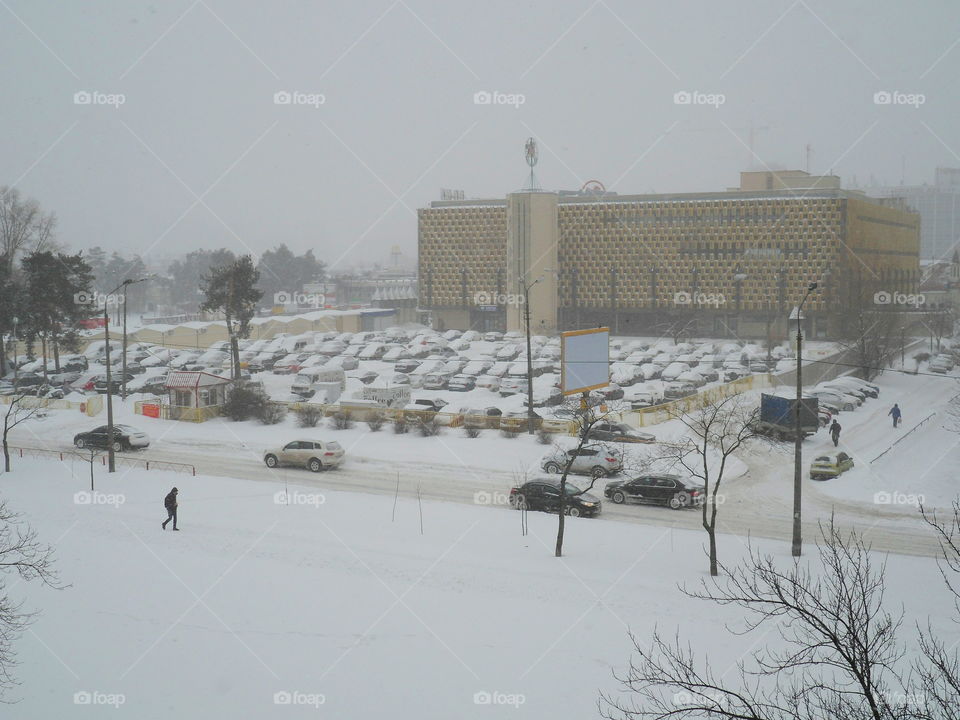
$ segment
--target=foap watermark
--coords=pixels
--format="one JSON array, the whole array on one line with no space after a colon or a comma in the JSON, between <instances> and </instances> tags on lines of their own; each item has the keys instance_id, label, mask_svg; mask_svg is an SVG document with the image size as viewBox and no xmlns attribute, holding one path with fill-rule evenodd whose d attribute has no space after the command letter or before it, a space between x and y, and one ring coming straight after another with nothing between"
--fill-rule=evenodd
<instances>
[{"instance_id":1,"label":"foap watermark","mask_svg":"<svg viewBox=\"0 0 960 720\"><path fill-rule=\"evenodd\" d=\"M881 491L874 494L874 503L886 505L904 505L914 507L918 507L925 502L925 495L909 494L894 491L894 492Z\"/></svg>"},{"instance_id":2,"label":"foap watermark","mask_svg":"<svg viewBox=\"0 0 960 720\"><path fill-rule=\"evenodd\" d=\"M278 505L305 505L317 507L325 503L325 496L320 493L306 493L295 491L291 492L283 491L278 491L273 495L274 503Z\"/></svg>"},{"instance_id":3,"label":"foap watermark","mask_svg":"<svg viewBox=\"0 0 960 720\"><path fill-rule=\"evenodd\" d=\"M274 305L284 305L309 306L315 308L324 308L326 303L325 294L321 293L315 293L293 292L281 291L274 294Z\"/></svg>"},{"instance_id":4,"label":"foap watermark","mask_svg":"<svg viewBox=\"0 0 960 720\"><path fill-rule=\"evenodd\" d=\"M893 91L882 90L874 93L873 98L874 105L906 105L911 106L917 109L926 102L926 98L924 94L920 93L907 93L895 90Z\"/></svg>"},{"instance_id":5,"label":"foap watermark","mask_svg":"<svg viewBox=\"0 0 960 720\"><path fill-rule=\"evenodd\" d=\"M676 292L674 295L674 305L685 305L708 306L718 307L726 302L725 296L721 293L705 293L697 292L693 293L685 292Z\"/></svg>"},{"instance_id":6,"label":"foap watermark","mask_svg":"<svg viewBox=\"0 0 960 720\"><path fill-rule=\"evenodd\" d=\"M98 491L79 491L73 495L74 504L79 505L100 505L113 506L118 508L125 503L125 494L105 493Z\"/></svg>"},{"instance_id":7,"label":"foap watermark","mask_svg":"<svg viewBox=\"0 0 960 720\"><path fill-rule=\"evenodd\" d=\"M506 93L495 90L493 91L480 90L473 94L473 101L475 105L503 105L512 106L517 109L526 102L525 94L517 93Z\"/></svg>"},{"instance_id":8,"label":"foap watermark","mask_svg":"<svg viewBox=\"0 0 960 720\"><path fill-rule=\"evenodd\" d=\"M890 691L882 694L887 703L894 707L924 708L927 702L925 693L909 693Z\"/></svg>"},{"instance_id":9,"label":"foap watermark","mask_svg":"<svg viewBox=\"0 0 960 720\"><path fill-rule=\"evenodd\" d=\"M514 293L479 292L474 294L474 304L487 306L494 305L500 305L519 306L525 304L525 298L524 294Z\"/></svg>"},{"instance_id":10,"label":"foap watermark","mask_svg":"<svg viewBox=\"0 0 960 720\"><path fill-rule=\"evenodd\" d=\"M121 307L125 302L125 295L122 293L114 293L108 294L92 291L82 291L84 292L75 293L73 297L75 305L91 305L98 308L113 307Z\"/></svg>"},{"instance_id":11,"label":"foap watermark","mask_svg":"<svg viewBox=\"0 0 960 720\"><path fill-rule=\"evenodd\" d=\"M505 493L497 491L492 492L482 491L478 491L474 493L474 503L478 505L510 505L509 495Z\"/></svg>"},{"instance_id":12,"label":"foap watermark","mask_svg":"<svg viewBox=\"0 0 960 720\"><path fill-rule=\"evenodd\" d=\"M98 91L81 90L74 93L73 98L74 105L101 105L112 106L118 108L126 102L125 94L116 93L105 93Z\"/></svg>"},{"instance_id":13,"label":"foap watermark","mask_svg":"<svg viewBox=\"0 0 960 720\"><path fill-rule=\"evenodd\" d=\"M896 291L888 291L882 290L874 293L874 304L881 305L907 305L917 307L925 304L925 296L922 294L904 293Z\"/></svg>"},{"instance_id":14,"label":"foap watermark","mask_svg":"<svg viewBox=\"0 0 960 720\"><path fill-rule=\"evenodd\" d=\"M76 705L86 705L109 706L118 708L126 702L125 694L116 693L108 693L92 690L82 690L73 693L73 703Z\"/></svg>"},{"instance_id":15,"label":"foap watermark","mask_svg":"<svg viewBox=\"0 0 960 720\"><path fill-rule=\"evenodd\" d=\"M673 98L674 105L705 105L712 106L718 109L721 105L725 104L726 100L725 95L720 93L706 93L696 90L692 91L682 90L674 93Z\"/></svg>"},{"instance_id":16,"label":"foap watermark","mask_svg":"<svg viewBox=\"0 0 960 720\"><path fill-rule=\"evenodd\" d=\"M274 93L272 102L276 105L285 105L308 106L318 108L326 102L325 95L320 93L307 93L295 90L291 91L282 90Z\"/></svg>"},{"instance_id":17,"label":"foap watermark","mask_svg":"<svg viewBox=\"0 0 960 720\"><path fill-rule=\"evenodd\" d=\"M326 699L324 694L316 693L309 693L296 690L288 691L277 691L273 695L273 704L278 705L301 706L309 706L318 708L325 703Z\"/></svg>"},{"instance_id":18,"label":"foap watermark","mask_svg":"<svg viewBox=\"0 0 960 720\"><path fill-rule=\"evenodd\" d=\"M473 699L474 705L484 705L511 706L517 709L527 701L525 695L517 693L507 693L499 691L483 691L474 692Z\"/></svg>"}]
</instances>

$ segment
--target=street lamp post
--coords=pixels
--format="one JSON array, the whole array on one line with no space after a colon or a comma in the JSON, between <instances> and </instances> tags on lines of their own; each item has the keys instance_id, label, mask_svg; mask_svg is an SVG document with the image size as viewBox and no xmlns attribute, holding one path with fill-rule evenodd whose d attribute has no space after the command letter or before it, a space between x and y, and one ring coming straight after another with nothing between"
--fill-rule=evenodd
<instances>
[{"instance_id":1,"label":"street lamp post","mask_svg":"<svg viewBox=\"0 0 960 720\"><path fill-rule=\"evenodd\" d=\"M113 473L116 469L115 462L113 413L110 350L109 317L108 311L109 303L105 298L104 305L104 326L107 402L107 426L108 472ZM142 282L148 278L143 278L135 280L126 279L108 294L108 298L123 289L125 294L126 288L132 284ZM124 324L124 354L126 343L125 322Z\"/></svg>"},{"instance_id":2,"label":"street lamp post","mask_svg":"<svg viewBox=\"0 0 960 720\"><path fill-rule=\"evenodd\" d=\"M797 342L796 349L797 359L796 370L795 433L794 464L794 495L792 553L793 557L800 557L802 549L801 516L801 506L802 488L801 484L802 470L802 428L801 421L802 399L802 308L811 292L817 288L817 282L810 282L808 286L806 292L796 310L797 332Z\"/></svg>"},{"instance_id":3,"label":"street lamp post","mask_svg":"<svg viewBox=\"0 0 960 720\"><path fill-rule=\"evenodd\" d=\"M545 278L543 274L527 286L522 279L518 279L522 293L521 297L524 307L524 321L526 332L527 370L527 413L528 419L527 428L530 435L534 434L535 416L534 410L533 387L532 346L531 335L530 304L530 290L538 283ZM544 272L552 272L548 269Z\"/></svg>"},{"instance_id":4,"label":"street lamp post","mask_svg":"<svg viewBox=\"0 0 960 720\"><path fill-rule=\"evenodd\" d=\"M18 376L17 345L17 329L19 318L15 316L11 318L13 328L12 334L13 352L13 363L14 385L14 389L17 390Z\"/></svg>"}]
</instances>

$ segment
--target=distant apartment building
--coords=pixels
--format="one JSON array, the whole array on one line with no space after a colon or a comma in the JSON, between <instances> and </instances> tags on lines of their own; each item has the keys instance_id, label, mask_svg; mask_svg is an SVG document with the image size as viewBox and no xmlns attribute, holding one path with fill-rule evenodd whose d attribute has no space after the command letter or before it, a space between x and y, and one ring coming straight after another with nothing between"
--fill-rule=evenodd
<instances>
[{"instance_id":1,"label":"distant apartment building","mask_svg":"<svg viewBox=\"0 0 960 720\"><path fill-rule=\"evenodd\" d=\"M805 305L807 331L821 338L842 334L844 313L867 286L893 293L915 293L919 279L920 217L895 200L876 199L840 187L839 178L788 171L742 173L740 187L723 192L637 195L524 191L493 199L437 201L419 211L419 305L438 328L523 329L524 304L529 304L531 329L542 334L603 324L620 334L651 334L682 321L690 324L689 334L757 337L785 331L786 318L812 280L821 284Z\"/></svg>"},{"instance_id":2,"label":"distant apartment building","mask_svg":"<svg viewBox=\"0 0 960 720\"><path fill-rule=\"evenodd\" d=\"M952 168L937 168L935 172L934 183L929 185L870 187L864 189L867 194L880 198L898 198L903 200L908 207L919 214L921 219L921 245L920 254L922 259L939 262L949 260L960 239L960 169Z\"/></svg>"}]
</instances>

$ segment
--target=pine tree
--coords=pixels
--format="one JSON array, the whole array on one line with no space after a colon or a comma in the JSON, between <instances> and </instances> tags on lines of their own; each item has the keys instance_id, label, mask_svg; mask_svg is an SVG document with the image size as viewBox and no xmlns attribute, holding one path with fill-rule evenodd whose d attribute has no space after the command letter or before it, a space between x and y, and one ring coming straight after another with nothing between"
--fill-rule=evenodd
<instances>
[{"instance_id":1,"label":"pine tree","mask_svg":"<svg viewBox=\"0 0 960 720\"><path fill-rule=\"evenodd\" d=\"M201 285L205 298L201 306L202 311L222 311L225 316L233 360L233 379L238 379L240 369L238 340L249 335L249 323L263 294L257 287L259 272L255 269L250 255L245 255L228 264L214 267L201 279Z\"/></svg>"}]
</instances>

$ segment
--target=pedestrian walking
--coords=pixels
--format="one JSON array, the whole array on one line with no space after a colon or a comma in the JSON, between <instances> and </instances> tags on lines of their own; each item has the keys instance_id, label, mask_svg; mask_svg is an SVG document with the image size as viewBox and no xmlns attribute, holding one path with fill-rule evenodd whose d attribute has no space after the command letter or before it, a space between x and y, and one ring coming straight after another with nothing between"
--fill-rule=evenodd
<instances>
[{"instance_id":1,"label":"pedestrian walking","mask_svg":"<svg viewBox=\"0 0 960 720\"><path fill-rule=\"evenodd\" d=\"M833 441L834 446L837 447L841 430L842 429L839 423L834 419L830 427L830 434Z\"/></svg>"},{"instance_id":2,"label":"pedestrian walking","mask_svg":"<svg viewBox=\"0 0 960 720\"><path fill-rule=\"evenodd\" d=\"M164 506L167 511L168 515L167 519L162 524L162 529L166 529L167 524L172 520L173 522L173 530L177 532L177 514L178 502L177 498L178 494L178 489L174 486L171 491L164 497Z\"/></svg>"},{"instance_id":3,"label":"pedestrian walking","mask_svg":"<svg viewBox=\"0 0 960 720\"><path fill-rule=\"evenodd\" d=\"M901 411L897 403L895 403L888 413L888 416L892 416L893 423L893 427L897 428L900 422L901 418Z\"/></svg>"}]
</instances>

